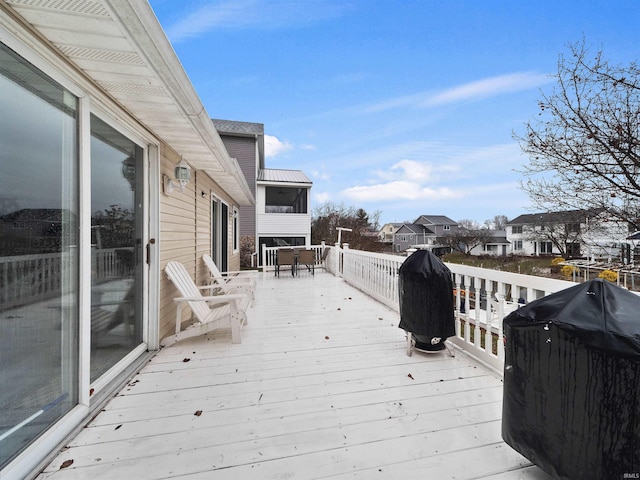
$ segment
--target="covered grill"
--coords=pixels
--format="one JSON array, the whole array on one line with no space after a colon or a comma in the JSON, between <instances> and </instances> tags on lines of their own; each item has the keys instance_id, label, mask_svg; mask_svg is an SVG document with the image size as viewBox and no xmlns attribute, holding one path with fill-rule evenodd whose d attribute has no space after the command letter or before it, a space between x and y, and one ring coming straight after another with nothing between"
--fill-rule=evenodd
<instances>
[{"instance_id":1,"label":"covered grill","mask_svg":"<svg viewBox=\"0 0 640 480\"><path fill-rule=\"evenodd\" d=\"M411 355L412 346L422 351L436 352L444 349L446 339L455 334L453 291L453 285L450 271L438 257L426 250L418 250L405 260L399 269L399 275L398 282L399 290L400 322L399 327L407 332L407 354Z\"/></svg>"},{"instance_id":2,"label":"covered grill","mask_svg":"<svg viewBox=\"0 0 640 480\"><path fill-rule=\"evenodd\" d=\"M568 479L593 479L640 478L640 297L609 282L597 279L537 300L513 312L504 319L505 359L502 437L509 445L555 478Z\"/></svg>"}]
</instances>

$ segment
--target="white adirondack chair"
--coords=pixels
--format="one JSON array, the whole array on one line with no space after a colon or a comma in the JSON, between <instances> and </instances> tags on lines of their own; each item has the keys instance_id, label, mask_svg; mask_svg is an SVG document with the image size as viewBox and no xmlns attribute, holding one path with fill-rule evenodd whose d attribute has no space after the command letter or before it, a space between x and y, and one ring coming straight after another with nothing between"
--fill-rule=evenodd
<instances>
[{"instance_id":1,"label":"white adirondack chair","mask_svg":"<svg viewBox=\"0 0 640 480\"><path fill-rule=\"evenodd\" d=\"M176 261L169 261L165 267L165 274L176 287L182 296L173 299L177 304L175 333L161 340L161 345L165 347L183 339L204 334L220 326L219 324L227 322L231 324L232 343L241 343L241 328L247 322L246 311L251 299L245 294L241 293L203 296L201 290L211 289L211 286L198 287L192 279L183 264ZM185 303L189 306L192 312L192 325L181 331L182 315L182 309Z\"/></svg>"},{"instance_id":2,"label":"white adirondack chair","mask_svg":"<svg viewBox=\"0 0 640 480\"><path fill-rule=\"evenodd\" d=\"M255 277L258 271L252 270L221 272L218 268L210 255L204 254L203 260L211 275L211 283L227 293L231 293L246 292L253 300L255 289Z\"/></svg>"}]
</instances>

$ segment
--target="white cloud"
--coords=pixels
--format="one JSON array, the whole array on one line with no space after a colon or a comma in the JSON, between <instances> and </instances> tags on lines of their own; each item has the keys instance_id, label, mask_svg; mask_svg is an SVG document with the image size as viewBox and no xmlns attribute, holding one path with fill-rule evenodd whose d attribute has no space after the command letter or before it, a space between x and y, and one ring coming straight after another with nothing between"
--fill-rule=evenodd
<instances>
[{"instance_id":1,"label":"white cloud","mask_svg":"<svg viewBox=\"0 0 640 480\"><path fill-rule=\"evenodd\" d=\"M373 173L381 179L390 181L397 180L410 180L419 183L436 182L440 180L443 173L450 174L460 170L459 166L450 164L436 165L429 162L422 162L404 159L396 163L386 170L377 170Z\"/></svg>"},{"instance_id":2,"label":"white cloud","mask_svg":"<svg viewBox=\"0 0 640 480\"><path fill-rule=\"evenodd\" d=\"M370 112L377 112L409 107L428 108L465 101L473 101L502 95L506 93L512 93L537 88L554 80L549 75L536 72L516 72L514 73L491 77L459 85L437 92L429 91L395 98L369 106L366 110Z\"/></svg>"},{"instance_id":3,"label":"white cloud","mask_svg":"<svg viewBox=\"0 0 640 480\"><path fill-rule=\"evenodd\" d=\"M329 180L332 176L325 171L323 169L322 171L316 170L311 170L311 175L315 178L322 180Z\"/></svg>"},{"instance_id":4,"label":"white cloud","mask_svg":"<svg viewBox=\"0 0 640 480\"><path fill-rule=\"evenodd\" d=\"M325 202L330 201L333 196L330 193L326 192L322 192L318 193L314 193L314 198L316 202L320 204Z\"/></svg>"},{"instance_id":5,"label":"white cloud","mask_svg":"<svg viewBox=\"0 0 640 480\"><path fill-rule=\"evenodd\" d=\"M345 197L359 201L382 201L405 200L439 200L447 198L451 199L464 197L462 192L456 191L446 187L440 187L434 188L423 186L416 182L408 181L395 181L375 185L363 186L356 186L343 190L342 193Z\"/></svg>"},{"instance_id":6,"label":"white cloud","mask_svg":"<svg viewBox=\"0 0 640 480\"><path fill-rule=\"evenodd\" d=\"M273 0L269 1L255 0L219 0L209 2L175 23L166 29L168 35L172 42L178 42L204 34L215 29L269 29L298 28L341 16L349 9L349 5L336 2L327 2L323 0L307 0L303 2L294 2L287 0Z\"/></svg>"},{"instance_id":7,"label":"white cloud","mask_svg":"<svg viewBox=\"0 0 640 480\"><path fill-rule=\"evenodd\" d=\"M505 93L516 92L538 87L553 80L547 75L534 72L515 72L517 73L508 74L480 80L454 87L427 98L423 105L426 106L433 106L467 100L472 100L500 95Z\"/></svg>"},{"instance_id":8,"label":"white cloud","mask_svg":"<svg viewBox=\"0 0 640 480\"><path fill-rule=\"evenodd\" d=\"M282 153L284 153L293 149L293 146L288 142L284 142L278 139L277 137L265 134L264 138L265 150L265 157L267 158L274 157Z\"/></svg>"}]
</instances>

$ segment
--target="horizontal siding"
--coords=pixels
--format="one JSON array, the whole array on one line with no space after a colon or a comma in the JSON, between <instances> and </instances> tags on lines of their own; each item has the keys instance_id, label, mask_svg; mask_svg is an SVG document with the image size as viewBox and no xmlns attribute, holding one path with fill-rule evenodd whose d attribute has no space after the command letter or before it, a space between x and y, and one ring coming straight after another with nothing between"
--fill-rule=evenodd
<instances>
[{"instance_id":1,"label":"horizontal siding","mask_svg":"<svg viewBox=\"0 0 640 480\"><path fill-rule=\"evenodd\" d=\"M237 137L225 135L220 135L230 156L236 158L250 189L255 197L256 193L256 180L257 170L256 147L256 140L252 137ZM255 235L256 231L255 206L244 206L240 208L240 235Z\"/></svg>"},{"instance_id":2,"label":"horizontal siding","mask_svg":"<svg viewBox=\"0 0 640 480\"><path fill-rule=\"evenodd\" d=\"M202 285L207 279L209 274L202 260L203 254L211 254L211 194L223 200L233 209L233 201L219 186L215 181L202 171L192 171L191 180L183 192L175 191L170 195L160 194L160 267L162 271L168 261L173 260L183 263L196 283ZM160 278L160 295L159 338L161 339L174 331L176 307L172 299L181 295L162 272ZM181 160L174 152L161 148L161 173L173 178L173 168ZM239 269L239 254L232 253L232 233L229 231L229 269ZM191 315L186 308L184 319Z\"/></svg>"},{"instance_id":3,"label":"horizontal siding","mask_svg":"<svg viewBox=\"0 0 640 480\"><path fill-rule=\"evenodd\" d=\"M310 235L310 226L311 218L309 214L258 214L258 236L287 236L291 235L300 236L305 236Z\"/></svg>"}]
</instances>

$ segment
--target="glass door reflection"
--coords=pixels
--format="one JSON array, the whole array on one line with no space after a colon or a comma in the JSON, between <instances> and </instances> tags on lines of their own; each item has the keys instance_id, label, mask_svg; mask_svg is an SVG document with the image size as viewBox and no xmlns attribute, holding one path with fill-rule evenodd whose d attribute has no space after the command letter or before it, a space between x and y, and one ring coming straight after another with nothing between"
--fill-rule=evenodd
<instances>
[{"instance_id":1,"label":"glass door reflection","mask_svg":"<svg viewBox=\"0 0 640 480\"><path fill-rule=\"evenodd\" d=\"M142 278L144 261L142 252L143 160L143 149L92 114L91 119L91 143L92 211L91 218L92 242L91 329L91 381L96 380L142 342Z\"/></svg>"}]
</instances>

